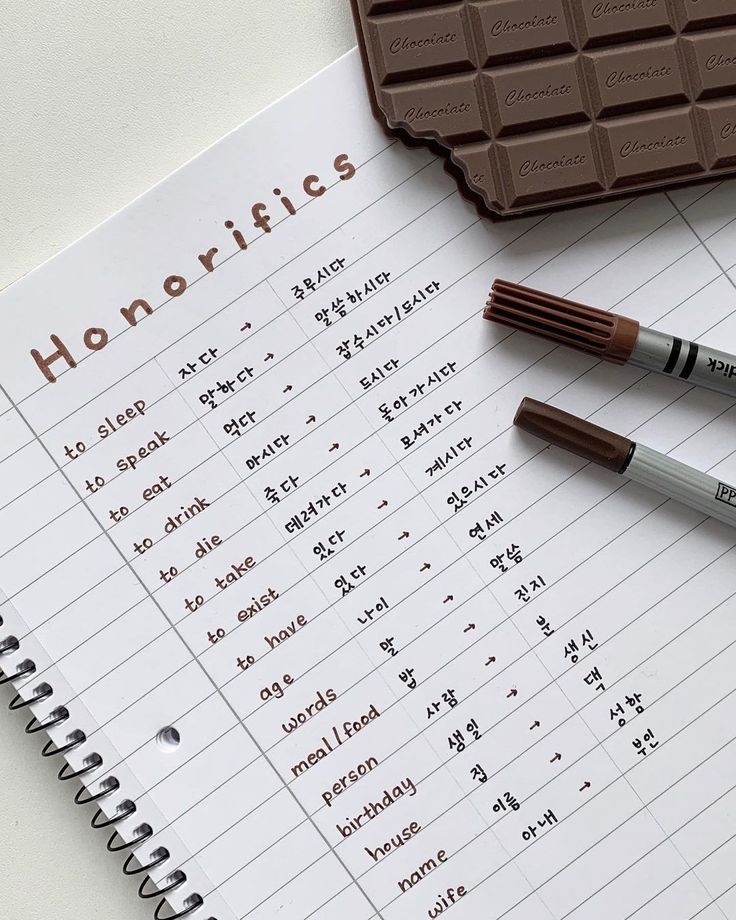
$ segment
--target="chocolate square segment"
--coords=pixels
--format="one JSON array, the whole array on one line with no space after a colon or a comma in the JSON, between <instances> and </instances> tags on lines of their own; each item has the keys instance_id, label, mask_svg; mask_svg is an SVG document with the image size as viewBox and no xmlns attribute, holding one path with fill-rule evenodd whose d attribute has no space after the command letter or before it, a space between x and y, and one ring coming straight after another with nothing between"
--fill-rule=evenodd
<instances>
[{"instance_id":1,"label":"chocolate square segment","mask_svg":"<svg viewBox=\"0 0 736 920\"><path fill-rule=\"evenodd\" d=\"M603 190L604 186L599 171L593 143L593 130L590 126L557 132L537 135L532 139L520 138L498 142L499 163L511 206L519 206L531 201L552 200L572 194L580 194Z\"/></svg>"},{"instance_id":2,"label":"chocolate square segment","mask_svg":"<svg viewBox=\"0 0 736 920\"><path fill-rule=\"evenodd\" d=\"M649 114L600 123L603 158L612 188L630 185L658 178L665 178L700 171L702 167L690 108L665 113Z\"/></svg>"},{"instance_id":3,"label":"chocolate square segment","mask_svg":"<svg viewBox=\"0 0 736 920\"><path fill-rule=\"evenodd\" d=\"M708 103L698 107L697 114L704 128L704 134L708 160L707 164L708 168L722 168L736 165L736 101Z\"/></svg>"},{"instance_id":4,"label":"chocolate square segment","mask_svg":"<svg viewBox=\"0 0 736 920\"><path fill-rule=\"evenodd\" d=\"M736 4L731 0L676 0L678 7L678 14L682 22L682 26L685 31L700 28L712 28L736 23Z\"/></svg>"},{"instance_id":5,"label":"chocolate square segment","mask_svg":"<svg viewBox=\"0 0 736 920\"><path fill-rule=\"evenodd\" d=\"M377 76L382 84L415 78L426 78L437 74L444 75L459 71L474 69L475 65L466 34L464 19L464 8L460 3L452 7L439 9L435 8L373 18L367 22L371 38L378 53L376 57Z\"/></svg>"},{"instance_id":6,"label":"chocolate square segment","mask_svg":"<svg viewBox=\"0 0 736 920\"><path fill-rule=\"evenodd\" d=\"M666 0L572 0L571 4L585 48L614 41L624 41L629 42L661 35L674 34L674 29Z\"/></svg>"},{"instance_id":7,"label":"chocolate square segment","mask_svg":"<svg viewBox=\"0 0 736 920\"><path fill-rule=\"evenodd\" d=\"M574 50L574 44L562 0L484 0L468 3L472 28L476 35L481 56L480 67L486 67L492 64L505 63L536 56L540 53L560 53Z\"/></svg>"},{"instance_id":8,"label":"chocolate square segment","mask_svg":"<svg viewBox=\"0 0 736 920\"><path fill-rule=\"evenodd\" d=\"M682 39L683 51L690 65L692 81L697 99L704 99L736 92L736 36L733 31L729 31L706 33Z\"/></svg>"},{"instance_id":9,"label":"chocolate square segment","mask_svg":"<svg viewBox=\"0 0 736 920\"><path fill-rule=\"evenodd\" d=\"M463 171L470 188L483 196L485 200L491 201L499 209L503 208L502 199L497 184L492 164L494 155L494 148L492 144L486 142L458 147L453 151L453 160Z\"/></svg>"},{"instance_id":10,"label":"chocolate square segment","mask_svg":"<svg viewBox=\"0 0 736 920\"><path fill-rule=\"evenodd\" d=\"M580 122L588 118L581 88L581 80L575 56L520 66L500 68L483 73L484 86L494 132L499 137L522 130L537 129Z\"/></svg>"},{"instance_id":11,"label":"chocolate square segment","mask_svg":"<svg viewBox=\"0 0 736 920\"><path fill-rule=\"evenodd\" d=\"M681 71L675 40L666 40L590 53L583 58L596 116L600 117L633 112L642 109L687 102L688 98Z\"/></svg>"},{"instance_id":12,"label":"chocolate square segment","mask_svg":"<svg viewBox=\"0 0 736 920\"><path fill-rule=\"evenodd\" d=\"M421 136L439 136L454 144L465 143L487 139L488 133L478 91L479 76L473 75L432 82L407 84L386 88L382 93L391 126L405 126L414 134Z\"/></svg>"}]
</instances>

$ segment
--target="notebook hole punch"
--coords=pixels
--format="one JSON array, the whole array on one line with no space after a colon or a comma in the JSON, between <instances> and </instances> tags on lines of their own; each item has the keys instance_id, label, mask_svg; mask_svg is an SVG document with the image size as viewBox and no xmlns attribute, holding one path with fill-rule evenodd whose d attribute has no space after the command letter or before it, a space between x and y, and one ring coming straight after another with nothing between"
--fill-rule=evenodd
<instances>
[{"instance_id":1,"label":"notebook hole punch","mask_svg":"<svg viewBox=\"0 0 736 920\"><path fill-rule=\"evenodd\" d=\"M142 881L138 891L139 897L146 899L154 898L174 891L187 882L187 875L181 870L177 870L160 883L154 888L148 891L148 886L151 881L149 874Z\"/></svg>"},{"instance_id":2,"label":"notebook hole punch","mask_svg":"<svg viewBox=\"0 0 736 920\"><path fill-rule=\"evenodd\" d=\"M160 913L166 903L163 899L157 907L154 913L154 920L181 920L198 910L204 905L204 898L196 892L185 900L183 909L180 912L171 914L165 917ZM214 917L209 917L208 920L218 920Z\"/></svg>"},{"instance_id":3,"label":"notebook hole punch","mask_svg":"<svg viewBox=\"0 0 736 920\"><path fill-rule=\"evenodd\" d=\"M11 635L0 641L0 656L7 654L11 654L19 650L20 643L17 637Z\"/></svg>"},{"instance_id":4,"label":"notebook hole punch","mask_svg":"<svg viewBox=\"0 0 736 920\"><path fill-rule=\"evenodd\" d=\"M100 790L96 793L90 793L84 786L75 794L74 799L75 803L79 805L86 805L103 799L111 795L120 788L120 784L117 778L113 776L103 780L100 784Z\"/></svg>"},{"instance_id":5,"label":"notebook hole punch","mask_svg":"<svg viewBox=\"0 0 736 920\"><path fill-rule=\"evenodd\" d=\"M156 867L166 862L170 857L170 851L165 847L159 847L150 854L150 859L148 863L141 863L138 857L133 853L129 854L123 866L123 872L129 876L134 876L143 872L147 872ZM138 862L137 866L132 865L134 862Z\"/></svg>"},{"instance_id":6,"label":"notebook hole punch","mask_svg":"<svg viewBox=\"0 0 736 920\"><path fill-rule=\"evenodd\" d=\"M42 701L48 698L53 694L53 690L49 684L44 682L40 684L33 690L32 695L25 700L18 692L8 705L12 711L16 711L28 706Z\"/></svg>"},{"instance_id":7,"label":"notebook hole punch","mask_svg":"<svg viewBox=\"0 0 736 920\"><path fill-rule=\"evenodd\" d=\"M34 662L27 658L17 666L15 671L11 671L0 676L0 686L20 680L33 674L36 670L36 666Z\"/></svg>"},{"instance_id":8,"label":"notebook hole punch","mask_svg":"<svg viewBox=\"0 0 736 920\"><path fill-rule=\"evenodd\" d=\"M76 770L72 770L69 764L65 763L58 772L58 779L62 781L79 778L88 774L96 770L101 767L103 762L101 756L95 752L85 758L80 768Z\"/></svg>"},{"instance_id":9,"label":"notebook hole punch","mask_svg":"<svg viewBox=\"0 0 736 920\"><path fill-rule=\"evenodd\" d=\"M47 742L42 750L42 756L47 757L55 756L60 754L63 755L85 743L87 738L86 734L80 730L73 730L66 738L66 743L61 746L56 745L52 739Z\"/></svg>"},{"instance_id":10,"label":"notebook hole punch","mask_svg":"<svg viewBox=\"0 0 736 920\"><path fill-rule=\"evenodd\" d=\"M150 824L144 823L134 829L131 841L126 841L121 838L117 831L112 834L107 843L107 847L108 851L117 853L129 849L133 849L152 837L154 833L153 829Z\"/></svg>"},{"instance_id":11,"label":"notebook hole punch","mask_svg":"<svg viewBox=\"0 0 736 920\"><path fill-rule=\"evenodd\" d=\"M62 706L55 709L45 718L39 721L34 715L25 727L26 733L33 734L44 731L61 724L69 719L70 715L68 709Z\"/></svg>"},{"instance_id":12,"label":"notebook hole punch","mask_svg":"<svg viewBox=\"0 0 736 920\"><path fill-rule=\"evenodd\" d=\"M156 737L157 744L161 750L167 753L172 753L179 745L181 741L179 730L172 726L167 726L159 731Z\"/></svg>"}]
</instances>

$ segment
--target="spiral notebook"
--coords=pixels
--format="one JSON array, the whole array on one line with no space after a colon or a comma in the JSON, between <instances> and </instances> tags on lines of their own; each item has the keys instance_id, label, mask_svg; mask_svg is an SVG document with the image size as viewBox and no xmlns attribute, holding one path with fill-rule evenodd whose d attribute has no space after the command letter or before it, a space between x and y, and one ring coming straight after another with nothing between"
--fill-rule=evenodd
<instances>
[{"instance_id":1,"label":"spiral notebook","mask_svg":"<svg viewBox=\"0 0 736 920\"><path fill-rule=\"evenodd\" d=\"M352 53L222 141L0 297L0 652L0 664L47 755L58 761L62 791L97 806L92 823L110 849L121 852L159 918L191 916L197 920L403 920L445 916L489 920L734 920L736 912L736 533L710 519L511 429L520 397L546 399L732 481L736 476L735 411L729 399L631 368L616 368L480 321L491 279L501 276L631 315L655 327L736 352L736 185L701 186L500 224L482 221L429 151L408 149L382 133L369 114L359 57Z\"/></svg>"}]
</instances>

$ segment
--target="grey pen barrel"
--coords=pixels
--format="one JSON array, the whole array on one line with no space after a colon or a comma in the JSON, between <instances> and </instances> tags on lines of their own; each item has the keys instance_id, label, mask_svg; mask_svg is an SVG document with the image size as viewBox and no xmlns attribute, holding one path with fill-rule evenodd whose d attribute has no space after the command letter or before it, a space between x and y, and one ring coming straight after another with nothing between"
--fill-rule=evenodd
<instances>
[{"instance_id":1,"label":"grey pen barrel","mask_svg":"<svg viewBox=\"0 0 736 920\"><path fill-rule=\"evenodd\" d=\"M629 362L640 368L668 375L736 399L736 356L645 327L641 326Z\"/></svg>"},{"instance_id":2,"label":"grey pen barrel","mask_svg":"<svg viewBox=\"0 0 736 920\"><path fill-rule=\"evenodd\" d=\"M625 476L650 488L732 526L736 527L736 487L732 486L643 445L637 443L627 467L622 471Z\"/></svg>"}]
</instances>

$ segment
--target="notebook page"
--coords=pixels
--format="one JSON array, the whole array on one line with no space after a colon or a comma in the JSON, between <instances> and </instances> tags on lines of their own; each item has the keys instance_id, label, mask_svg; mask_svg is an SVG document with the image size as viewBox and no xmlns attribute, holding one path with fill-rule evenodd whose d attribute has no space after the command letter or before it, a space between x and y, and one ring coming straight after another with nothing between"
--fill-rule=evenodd
<instances>
[{"instance_id":1,"label":"notebook page","mask_svg":"<svg viewBox=\"0 0 736 920\"><path fill-rule=\"evenodd\" d=\"M3 633L19 639L18 651L1 659L8 670L31 658L38 669L21 694L47 681L55 695L32 708L40 720L66 705L70 718L49 731L58 745L81 729L88 741L68 755L73 770L99 752L104 765L87 780L93 793L114 775L121 788L99 804L110 818L129 799L137 811L116 826L126 841L148 822L156 834L138 850L142 863L165 846L172 858L150 874L164 886L180 868L187 880L169 896L176 911L203 897L202 920L451 917L515 920L736 919L736 695L736 538L729 528L511 429L512 416L523 395L548 400L726 479L736 478L733 404L727 398L629 368L612 367L480 321L491 279L505 277L631 315L653 327L736 351L734 186L724 183L499 224L481 221L434 157L385 137L369 115L358 56L353 53L237 131L0 297L0 575ZM178 746L158 736L169 725L180 733Z\"/></svg>"}]
</instances>

